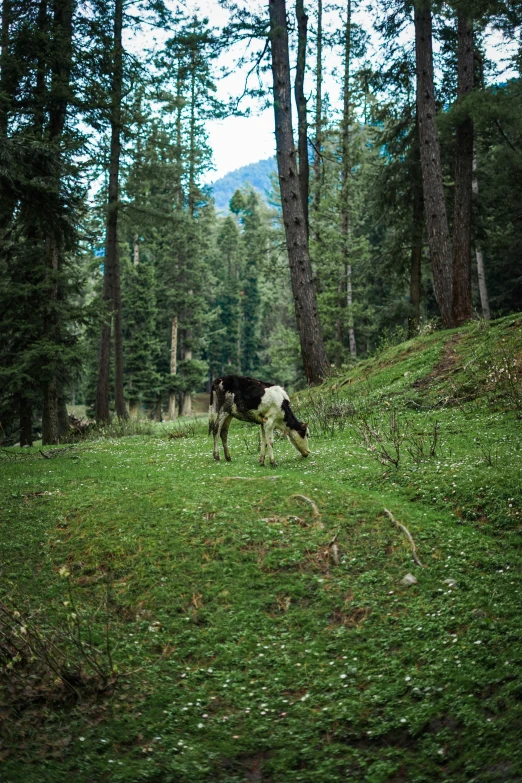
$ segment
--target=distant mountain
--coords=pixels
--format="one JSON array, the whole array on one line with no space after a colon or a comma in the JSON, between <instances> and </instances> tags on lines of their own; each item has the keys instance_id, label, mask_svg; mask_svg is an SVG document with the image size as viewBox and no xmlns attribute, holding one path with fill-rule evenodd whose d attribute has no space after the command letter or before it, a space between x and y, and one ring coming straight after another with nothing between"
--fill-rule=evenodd
<instances>
[{"instance_id":1,"label":"distant mountain","mask_svg":"<svg viewBox=\"0 0 522 783\"><path fill-rule=\"evenodd\" d=\"M215 200L216 208L218 212L228 212L228 206L231 198L236 190L249 185L259 192L266 199L267 194L271 189L270 175L276 172L276 162L275 158L268 158L242 167L225 175L211 184L210 189Z\"/></svg>"}]
</instances>

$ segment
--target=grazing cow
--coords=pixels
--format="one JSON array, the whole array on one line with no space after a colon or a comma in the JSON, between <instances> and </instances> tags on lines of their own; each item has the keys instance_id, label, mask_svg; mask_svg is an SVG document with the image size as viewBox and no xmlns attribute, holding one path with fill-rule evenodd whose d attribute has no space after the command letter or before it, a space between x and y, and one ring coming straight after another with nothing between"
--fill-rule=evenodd
<instances>
[{"instance_id":1,"label":"grazing cow","mask_svg":"<svg viewBox=\"0 0 522 783\"><path fill-rule=\"evenodd\" d=\"M275 466L273 451L273 433L276 428L282 431L289 439L298 451L306 458L309 454L307 435L307 424L299 422L291 410L288 395L282 387L264 382L253 378L230 375L215 380L211 389L209 416L209 433L214 434L214 459L220 461L218 441L221 436L226 461L231 461L227 443L228 431L232 418L261 425L261 441L260 464L264 466L266 446L268 446L270 465Z\"/></svg>"}]
</instances>

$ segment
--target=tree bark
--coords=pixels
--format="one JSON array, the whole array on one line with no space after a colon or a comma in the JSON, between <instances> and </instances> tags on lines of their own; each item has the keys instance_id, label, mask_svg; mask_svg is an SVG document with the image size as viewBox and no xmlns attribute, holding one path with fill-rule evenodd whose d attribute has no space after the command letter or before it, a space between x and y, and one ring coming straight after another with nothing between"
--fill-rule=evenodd
<instances>
[{"instance_id":1,"label":"tree bark","mask_svg":"<svg viewBox=\"0 0 522 783\"><path fill-rule=\"evenodd\" d=\"M42 434L42 445L58 444L60 441L60 436L58 414L58 391L55 377L45 384L43 392Z\"/></svg>"},{"instance_id":2,"label":"tree bark","mask_svg":"<svg viewBox=\"0 0 522 783\"><path fill-rule=\"evenodd\" d=\"M343 113L341 129L341 136L342 140L341 149L341 230L344 260L343 267L344 272L343 276L346 282L346 298L345 302L347 314L350 357L356 358L357 351L354 326L353 309L352 268L350 260L351 252L350 176L351 172L350 137L351 105L350 80L351 52L351 37L352 15L351 0L347 0L347 14L345 30L345 55L343 89Z\"/></svg>"},{"instance_id":3,"label":"tree bark","mask_svg":"<svg viewBox=\"0 0 522 783\"><path fill-rule=\"evenodd\" d=\"M315 134L313 163L314 181L313 207L315 212L318 213L320 207L321 197L321 160L322 138L322 41L323 36L322 19L322 0L318 0L317 17L316 67L316 91L315 114Z\"/></svg>"},{"instance_id":4,"label":"tree bark","mask_svg":"<svg viewBox=\"0 0 522 783\"><path fill-rule=\"evenodd\" d=\"M19 441L20 447L33 445L32 432L32 404L26 397L21 396L19 400L19 412L20 432Z\"/></svg>"},{"instance_id":5,"label":"tree bark","mask_svg":"<svg viewBox=\"0 0 522 783\"><path fill-rule=\"evenodd\" d=\"M325 376L327 369L327 359L320 327L312 268L309 253L305 219L298 178L292 128L290 71L285 0L269 0L270 30L276 146L282 208L296 317L305 372L309 383L318 383Z\"/></svg>"},{"instance_id":6,"label":"tree bark","mask_svg":"<svg viewBox=\"0 0 522 783\"><path fill-rule=\"evenodd\" d=\"M196 94L196 54L192 51L191 63L190 88L190 112L189 135L189 164L188 201L188 207L190 215L194 217L195 209L195 179L196 163L195 159L196 149L196 114L195 110Z\"/></svg>"},{"instance_id":7,"label":"tree bark","mask_svg":"<svg viewBox=\"0 0 522 783\"><path fill-rule=\"evenodd\" d=\"M192 412L192 405L191 394L190 390L183 393L182 398L182 405L181 416L190 416ZM184 361L192 361L192 348L185 348L184 353ZM191 330L187 330L186 334L186 338L190 341L192 335Z\"/></svg>"},{"instance_id":8,"label":"tree bark","mask_svg":"<svg viewBox=\"0 0 522 783\"><path fill-rule=\"evenodd\" d=\"M420 321L421 283L421 269L424 229L424 209L422 179L420 167L419 131L418 120L416 116L414 134L412 146L413 164L412 174L413 178L412 189L413 202L412 209L412 240L410 260L410 302L413 312L408 319L408 337L414 337L417 333Z\"/></svg>"},{"instance_id":9,"label":"tree bark","mask_svg":"<svg viewBox=\"0 0 522 783\"><path fill-rule=\"evenodd\" d=\"M139 237L138 233L134 235L133 250L133 266L135 267L139 266L140 254Z\"/></svg>"},{"instance_id":10,"label":"tree bark","mask_svg":"<svg viewBox=\"0 0 522 783\"><path fill-rule=\"evenodd\" d=\"M307 105L304 90L304 83L306 64L307 31L308 17L305 12L303 0L296 0L296 12L298 35L298 45L295 83L294 88L298 119L298 144L299 178L301 197L306 225L307 237L309 234L309 172Z\"/></svg>"},{"instance_id":11,"label":"tree bark","mask_svg":"<svg viewBox=\"0 0 522 783\"><path fill-rule=\"evenodd\" d=\"M423 244L423 229L424 213L422 197L422 193L414 199L413 208L413 220L412 243L410 259L410 301L413 311L408 320L408 337L414 337L418 331L420 320L421 284L421 268Z\"/></svg>"},{"instance_id":12,"label":"tree bark","mask_svg":"<svg viewBox=\"0 0 522 783\"><path fill-rule=\"evenodd\" d=\"M55 0L51 5L53 20L53 43L51 75L51 87L47 97L49 116L48 130L50 143L54 145L56 158L60 160L61 154L60 145L64 132L68 106L70 102L70 84L73 50L73 16L75 0ZM58 443L69 431L68 419L62 392L62 385L56 377L52 377L45 385L44 389L42 413L42 444L47 445ZM61 328L57 311L60 294L58 280L62 264L63 251L60 240L51 229L46 239L46 246L49 281L48 293L53 306L48 324L49 330L58 333ZM61 186L58 179L54 184L57 194Z\"/></svg>"},{"instance_id":13,"label":"tree bark","mask_svg":"<svg viewBox=\"0 0 522 783\"><path fill-rule=\"evenodd\" d=\"M455 191L453 241L453 323L457 326L469 320L472 316L471 273L471 231L472 209L473 157L474 131L473 121L469 113L462 122L457 125L456 137ZM473 22L464 16L458 16L458 97L456 101L460 101L473 90L474 78L474 57Z\"/></svg>"},{"instance_id":14,"label":"tree bark","mask_svg":"<svg viewBox=\"0 0 522 783\"><path fill-rule=\"evenodd\" d=\"M444 194L439 141L435 124L436 110L434 87L432 39L432 20L430 3L416 0L414 13L417 83L417 109L419 126L424 202L428 239L433 270L433 279L434 289L444 326L448 328L453 326L452 303L452 254Z\"/></svg>"},{"instance_id":15,"label":"tree bark","mask_svg":"<svg viewBox=\"0 0 522 783\"><path fill-rule=\"evenodd\" d=\"M482 248L477 241L475 250L476 254L476 260L480 299L481 303L482 316L486 320L491 320L491 314L485 274L485 266ZM477 164L476 157L473 158L473 175L472 190L474 195L478 198L479 188L478 179L476 173Z\"/></svg>"},{"instance_id":16,"label":"tree bark","mask_svg":"<svg viewBox=\"0 0 522 783\"><path fill-rule=\"evenodd\" d=\"M177 372L177 344L178 320L176 316L172 317L171 336L171 345L170 368L170 372L171 378L176 376ZM168 417L171 421L177 418L177 403L175 391L170 391L169 396L169 404Z\"/></svg>"},{"instance_id":17,"label":"tree bark","mask_svg":"<svg viewBox=\"0 0 522 783\"><path fill-rule=\"evenodd\" d=\"M122 419L128 418L123 389L123 349L121 319L121 299L118 230L119 186L119 173L121 149L121 114L123 71L122 27L123 23L123 0L115 0L113 34L113 57L111 87L111 132L108 198L106 228L103 300L106 307L107 322L103 325L101 334L96 402L96 419L103 422L110 420L109 400L111 319L113 321L114 345L115 406L118 417Z\"/></svg>"}]
</instances>

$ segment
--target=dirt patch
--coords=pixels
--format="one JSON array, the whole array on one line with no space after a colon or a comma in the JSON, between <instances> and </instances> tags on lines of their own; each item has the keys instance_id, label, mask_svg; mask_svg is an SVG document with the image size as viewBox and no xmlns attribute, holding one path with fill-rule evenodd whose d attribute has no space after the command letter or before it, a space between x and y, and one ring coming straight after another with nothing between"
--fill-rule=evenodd
<instances>
[{"instance_id":1,"label":"dirt patch","mask_svg":"<svg viewBox=\"0 0 522 783\"><path fill-rule=\"evenodd\" d=\"M463 338L465 334L460 333L454 335L444 344L440 358L438 362L428 375L423 378L416 380L413 384L413 388L418 389L424 389L430 386L434 382L445 378L457 371L460 367L460 358L457 352L456 348Z\"/></svg>"}]
</instances>

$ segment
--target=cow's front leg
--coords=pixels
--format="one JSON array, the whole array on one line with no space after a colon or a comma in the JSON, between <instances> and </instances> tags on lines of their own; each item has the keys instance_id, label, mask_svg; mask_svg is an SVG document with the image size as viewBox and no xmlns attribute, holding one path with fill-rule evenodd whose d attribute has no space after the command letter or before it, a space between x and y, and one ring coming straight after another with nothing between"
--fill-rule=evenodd
<instances>
[{"instance_id":1,"label":"cow's front leg","mask_svg":"<svg viewBox=\"0 0 522 783\"><path fill-rule=\"evenodd\" d=\"M230 424L232 419L232 415L228 415L228 417L224 421L221 430L221 438L225 457L226 461L231 461L230 453L228 447L228 432Z\"/></svg>"},{"instance_id":2,"label":"cow's front leg","mask_svg":"<svg viewBox=\"0 0 522 783\"><path fill-rule=\"evenodd\" d=\"M267 442L265 431L265 419L261 425L261 436L260 459L260 465L264 467L265 461L265 454Z\"/></svg>"},{"instance_id":3,"label":"cow's front leg","mask_svg":"<svg viewBox=\"0 0 522 783\"><path fill-rule=\"evenodd\" d=\"M220 461L219 448L219 440L221 433L222 428L225 421L228 417L227 413L220 412L215 423L214 436L214 446L213 457L215 461Z\"/></svg>"}]
</instances>

